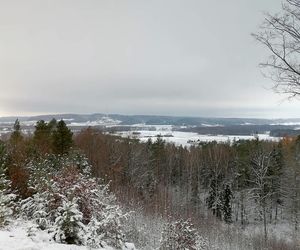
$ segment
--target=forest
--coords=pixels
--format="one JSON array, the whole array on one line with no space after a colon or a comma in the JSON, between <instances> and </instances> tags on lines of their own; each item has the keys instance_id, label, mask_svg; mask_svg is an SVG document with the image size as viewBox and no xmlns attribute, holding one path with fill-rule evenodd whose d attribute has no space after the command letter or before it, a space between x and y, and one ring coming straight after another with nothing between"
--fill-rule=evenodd
<instances>
[{"instance_id":1,"label":"forest","mask_svg":"<svg viewBox=\"0 0 300 250\"><path fill-rule=\"evenodd\" d=\"M162 138L144 143L134 139L113 136L93 128L87 128L73 134L63 120L59 121L54 119L48 122L41 120L36 123L34 134L24 135L18 119L14 125L13 132L8 136L2 138L0 145L0 224L5 227L14 217L33 222L35 229L29 228L29 232L36 230L47 231L56 242L89 246L97 248L110 246L120 249L128 242L133 242L138 249L299 249L300 195L300 137L285 137L281 141L241 140L223 143L211 142L203 142L190 147L184 147L165 142Z\"/></svg>"}]
</instances>

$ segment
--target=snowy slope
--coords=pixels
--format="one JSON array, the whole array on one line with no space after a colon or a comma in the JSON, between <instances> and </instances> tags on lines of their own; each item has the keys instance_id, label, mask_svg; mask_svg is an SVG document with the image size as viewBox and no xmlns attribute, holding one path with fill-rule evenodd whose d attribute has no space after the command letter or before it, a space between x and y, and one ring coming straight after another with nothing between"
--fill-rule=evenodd
<instances>
[{"instance_id":1,"label":"snowy slope","mask_svg":"<svg viewBox=\"0 0 300 250\"><path fill-rule=\"evenodd\" d=\"M17 221L8 227L0 230L0 250L91 250L91 248L85 246L81 246L61 244L52 241L50 235L46 232L40 231L32 232L30 237L28 234L28 229L31 225L31 223L22 221ZM133 244L127 243L127 247L123 249L130 250L135 250ZM115 249L108 246L100 250L113 250Z\"/></svg>"}]
</instances>

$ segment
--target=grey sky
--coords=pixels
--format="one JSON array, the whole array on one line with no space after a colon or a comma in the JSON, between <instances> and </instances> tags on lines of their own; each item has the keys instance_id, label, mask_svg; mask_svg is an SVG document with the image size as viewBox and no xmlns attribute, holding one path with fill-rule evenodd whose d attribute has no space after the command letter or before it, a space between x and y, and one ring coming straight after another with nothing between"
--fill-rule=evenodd
<instances>
[{"instance_id":1,"label":"grey sky","mask_svg":"<svg viewBox=\"0 0 300 250\"><path fill-rule=\"evenodd\" d=\"M280 9L281 0L217 0L213 1L203 0L28 0L0 0L0 115L54 113L90 113L95 112L133 114L158 114L204 116L275 117L300 117L299 102L280 102L284 97L275 94L266 88L272 87L270 81L263 78L257 65L264 58L265 50L253 40L249 33L255 32L263 17L263 11L275 11Z\"/></svg>"}]
</instances>

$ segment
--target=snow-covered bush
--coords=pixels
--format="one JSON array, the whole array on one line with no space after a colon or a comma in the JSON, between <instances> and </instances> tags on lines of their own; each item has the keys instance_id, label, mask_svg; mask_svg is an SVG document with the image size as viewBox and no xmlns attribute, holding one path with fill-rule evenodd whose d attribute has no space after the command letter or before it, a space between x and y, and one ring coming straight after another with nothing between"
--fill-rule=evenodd
<instances>
[{"instance_id":1,"label":"snow-covered bush","mask_svg":"<svg viewBox=\"0 0 300 250\"><path fill-rule=\"evenodd\" d=\"M43 230L48 229L51 224L51 222L49 216L49 203L48 196L47 192L43 192L41 193L37 193L30 197L22 201L21 202L21 209L20 209L23 216L29 218L35 222L38 227L39 228Z\"/></svg>"},{"instance_id":2,"label":"snow-covered bush","mask_svg":"<svg viewBox=\"0 0 300 250\"><path fill-rule=\"evenodd\" d=\"M128 219L125 224L124 229L126 237L126 241L134 242L137 248L142 250L158 249L161 237L161 233L163 230L164 226L167 221L163 216L156 214L151 214L153 215L143 213L142 208L137 207L135 211L129 213Z\"/></svg>"},{"instance_id":3,"label":"snow-covered bush","mask_svg":"<svg viewBox=\"0 0 300 250\"><path fill-rule=\"evenodd\" d=\"M54 223L53 227L54 231L54 237L55 241L64 243L81 245L84 244L85 233L86 229L84 224L82 222L82 216L83 218L82 212L80 212L78 207L77 200L73 199L72 201L63 201L62 206L58 207L57 212L57 216Z\"/></svg>"},{"instance_id":4,"label":"snow-covered bush","mask_svg":"<svg viewBox=\"0 0 300 250\"><path fill-rule=\"evenodd\" d=\"M55 207L61 203L62 195L64 195L64 199L71 201L76 198L79 210L82 214L82 218L81 220L87 227L87 231L93 231L92 234L96 234L99 242L103 241L110 245L117 247L121 247L122 245L123 235L121 227L121 220L125 218L125 216L118 205L117 206L115 198L109 191L107 185L101 185L95 178L88 177L81 173L75 167L71 167L64 170L58 175L53 178L53 184L50 190L50 206ZM90 242L87 238L87 245ZM97 246L101 246L101 242ZM92 245L96 244L94 241Z\"/></svg>"},{"instance_id":5,"label":"snow-covered bush","mask_svg":"<svg viewBox=\"0 0 300 250\"><path fill-rule=\"evenodd\" d=\"M99 229L101 229L101 225L100 223L97 219L93 218L92 218L89 223L87 227L88 228L86 237L86 241L87 245L93 248L103 247L103 238L100 232L99 233Z\"/></svg>"},{"instance_id":6,"label":"snow-covered bush","mask_svg":"<svg viewBox=\"0 0 300 250\"><path fill-rule=\"evenodd\" d=\"M203 238L199 236L197 232L192 223L188 220L180 220L167 223L162 233L162 237L160 243L160 250L199 250L206 249L206 244Z\"/></svg>"},{"instance_id":7,"label":"snow-covered bush","mask_svg":"<svg viewBox=\"0 0 300 250\"><path fill-rule=\"evenodd\" d=\"M120 216L118 215L108 214L107 217L102 219L103 220L97 220L99 219L93 217L87 226L87 245L94 248L104 247L104 243L117 248L124 248L124 236L121 229L121 225L116 218Z\"/></svg>"},{"instance_id":8,"label":"snow-covered bush","mask_svg":"<svg viewBox=\"0 0 300 250\"><path fill-rule=\"evenodd\" d=\"M32 174L30 178L31 189L34 194L29 198L21 202L21 207L22 215L36 223L40 229L46 229L52 232L56 241L61 242L89 245L93 247L101 247L104 243L119 248L123 246L122 220L126 218L115 198L109 191L108 185L101 184L99 180L91 177L90 170L90 166L85 162L84 158L77 156L75 160L70 158L64 159L54 159L39 160L35 168L35 163L31 162L28 167ZM60 162L60 167L57 166L57 162Z\"/></svg>"},{"instance_id":9,"label":"snow-covered bush","mask_svg":"<svg viewBox=\"0 0 300 250\"><path fill-rule=\"evenodd\" d=\"M88 225L89 230L92 229L96 229L95 232L99 239L105 242L109 245L113 246L117 248L122 248L124 244L124 234L122 228L122 221L126 220L126 215L121 210L119 206L115 205L108 205L102 208L102 211L95 213L94 217ZM103 244L99 244L98 247L102 245Z\"/></svg>"},{"instance_id":10,"label":"snow-covered bush","mask_svg":"<svg viewBox=\"0 0 300 250\"><path fill-rule=\"evenodd\" d=\"M8 194L2 191L0 191L0 227L8 223L9 218L13 213L12 204L12 200L16 197L12 194Z\"/></svg>"},{"instance_id":11,"label":"snow-covered bush","mask_svg":"<svg viewBox=\"0 0 300 250\"><path fill-rule=\"evenodd\" d=\"M12 206L12 202L15 198L15 194L10 193L10 182L7 178L6 173L5 175L6 170L5 163L5 155L1 154L0 165L0 227L4 225L8 222L9 217L12 215L13 211Z\"/></svg>"},{"instance_id":12,"label":"snow-covered bush","mask_svg":"<svg viewBox=\"0 0 300 250\"><path fill-rule=\"evenodd\" d=\"M91 167L88 162L87 158L83 155L78 153L70 153L69 155L59 156L60 155L47 154L43 156L36 159L32 159L27 165L26 167L29 171L30 175L28 182L28 185L33 192L40 192L44 191L48 187L51 180L53 176L57 175L62 170L71 166L75 167L77 170L85 176L91 176Z\"/></svg>"}]
</instances>

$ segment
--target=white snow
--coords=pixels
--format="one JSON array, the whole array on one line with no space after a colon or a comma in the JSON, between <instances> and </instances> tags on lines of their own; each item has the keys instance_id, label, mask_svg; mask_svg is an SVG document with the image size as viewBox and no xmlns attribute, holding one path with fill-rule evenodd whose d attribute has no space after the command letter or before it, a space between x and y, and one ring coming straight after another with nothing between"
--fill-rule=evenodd
<instances>
[{"instance_id":1,"label":"white snow","mask_svg":"<svg viewBox=\"0 0 300 250\"><path fill-rule=\"evenodd\" d=\"M224 127L224 125L216 124L212 124L202 123L201 126L206 127Z\"/></svg>"},{"instance_id":2,"label":"white snow","mask_svg":"<svg viewBox=\"0 0 300 250\"><path fill-rule=\"evenodd\" d=\"M112 119L113 118L106 117L102 117L102 118L95 121L79 122L72 122L68 125L73 126L115 126L121 123L121 121Z\"/></svg>"},{"instance_id":3,"label":"white snow","mask_svg":"<svg viewBox=\"0 0 300 250\"><path fill-rule=\"evenodd\" d=\"M22 126L35 126L37 122L36 120L32 120L30 121L21 121L20 124Z\"/></svg>"},{"instance_id":4,"label":"white snow","mask_svg":"<svg viewBox=\"0 0 300 250\"><path fill-rule=\"evenodd\" d=\"M280 122L276 123L269 124L271 125L276 125L291 126L295 126L300 125L300 122Z\"/></svg>"},{"instance_id":5,"label":"white snow","mask_svg":"<svg viewBox=\"0 0 300 250\"><path fill-rule=\"evenodd\" d=\"M190 132L172 131L172 128L165 125L157 127L155 131L146 130L126 131L118 132L117 134L123 137L127 137L140 139L142 142L146 142L150 137L154 141L160 136L167 142L174 143L177 145L188 146L202 142L209 142L213 141L222 142L232 141L241 139L244 140L253 140L257 137L254 135L245 136L235 135L203 135L196 133ZM258 138L261 140L278 140L281 138L273 137L269 136L269 134L257 134Z\"/></svg>"},{"instance_id":6,"label":"white snow","mask_svg":"<svg viewBox=\"0 0 300 250\"><path fill-rule=\"evenodd\" d=\"M82 246L62 244L54 242L51 238L51 235L44 231L38 230L32 232L29 237L28 229L34 225L30 222L19 220L15 220L17 221L12 222L10 226L0 229L0 250L91 250L91 248L86 246ZM126 243L126 250L135 250L134 245L130 243ZM114 250L114 248L107 246L103 248L95 249L93 250Z\"/></svg>"}]
</instances>

